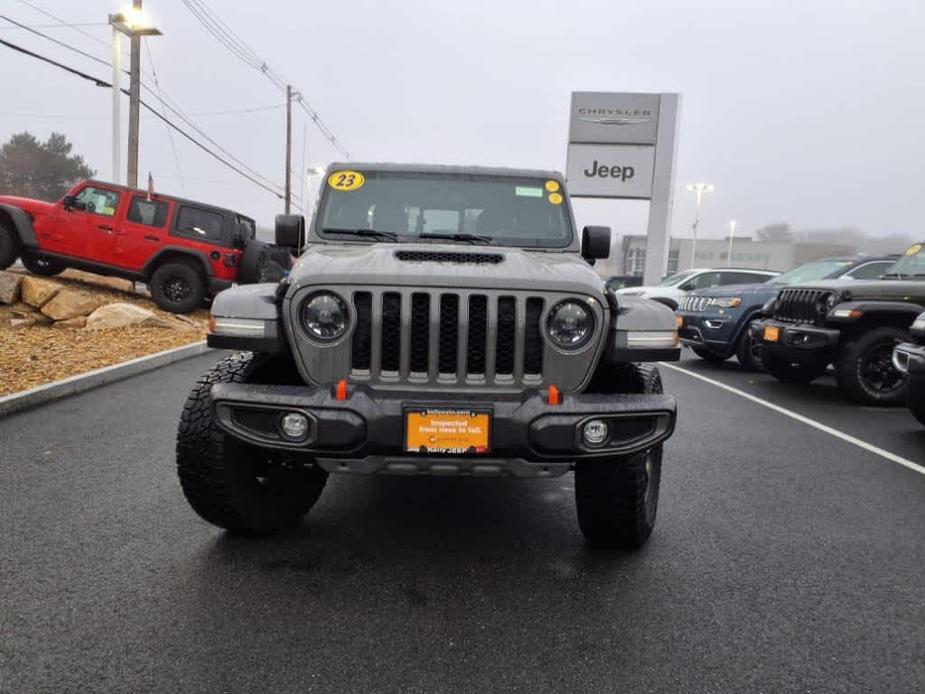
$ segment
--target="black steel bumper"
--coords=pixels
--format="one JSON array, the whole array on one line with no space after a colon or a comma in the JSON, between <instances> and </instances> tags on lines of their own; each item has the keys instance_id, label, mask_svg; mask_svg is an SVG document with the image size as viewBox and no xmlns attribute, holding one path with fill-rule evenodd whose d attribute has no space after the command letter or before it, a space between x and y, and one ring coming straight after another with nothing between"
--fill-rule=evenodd
<instances>
[{"instance_id":1,"label":"black steel bumper","mask_svg":"<svg viewBox=\"0 0 925 694\"><path fill-rule=\"evenodd\" d=\"M363 473L388 472L443 474L512 474L518 476L562 475L577 459L610 457L644 450L667 439L673 433L676 417L676 399L667 395L565 395L557 405L548 404L544 391L529 391L519 399L501 400L425 396L412 392L378 392L363 386L349 386L345 400L339 400L333 390L325 387L282 386L247 384L216 384L211 391L216 422L227 433L240 440L258 447L299 451L313 455L326 470ZM439 408L476 410L490 412L490 445L487 453L446 457L441 455L409 453L405 446L405 420L407 411ZM307 416L310 423L306 437L299 441L288 440L280 429L280 421L287 412L299 412ZM582 425L590 419L603 419L609 424L610 436L600 447L590 447L581 440Z\"/></svg>"},{"instance_id":2,"label":"black steel bumper","mask_svg":"<svg viewBox=\"0 0 925 694\"><path fill-rule=\"evenodd\" d=\"M782 358L801 363L816 363L829 360L833 351L837 349L841 336L840 331L808 324L798 324L782 322L772 319L765 319L751 323L750 329L752 335L759 338L764 349L769 356ZM768 328L777 329L777 341L768 340Z\"/></svg>"},{"instance_id":3,"label":"black steel bumper","mask_svg":"<svg viewBox=\"0 0 925 694\"><path fill-rule=\"evenodd\" d=\"M893 362L896 369L908 375L908 396L909 402L925 402L925 345L910 343L900 343L893 351Z\"/></svg>"}]
</instances>

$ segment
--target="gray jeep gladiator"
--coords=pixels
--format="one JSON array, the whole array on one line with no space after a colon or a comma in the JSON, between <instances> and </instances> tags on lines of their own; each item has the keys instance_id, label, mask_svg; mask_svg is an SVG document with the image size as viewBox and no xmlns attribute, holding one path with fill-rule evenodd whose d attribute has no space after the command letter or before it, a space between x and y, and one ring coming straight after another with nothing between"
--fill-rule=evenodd
<instances>
[{"instance_id":1,"label":"gray jeep gladiator","mask_svg":"<svg viewBox=\"0 0 925 694\"><path fill-rule=\"evenodd\" d=\"M319 498L329 473L555 477L574 470L578 521L583 534L594 544L636 549L646 542L656 521L663 443L674 432L676 401L664 393L657 368L643 363L678 359L680 350L672 310L644 298L616 297L590 265L610 252L610 229L590 226L577 234L564 179L555 172L469 167L343 163L329 167L303 252L289 276L279 283L235 287L219 294L213 303L208 345L233 350L196 383L183 409L178 433L177 462L182 489L195 511L207 521L234 532L267 533L296 525ZM305 231L302 217L279 216L277 242L301 248Z\"/></svg>"}]
</instances>

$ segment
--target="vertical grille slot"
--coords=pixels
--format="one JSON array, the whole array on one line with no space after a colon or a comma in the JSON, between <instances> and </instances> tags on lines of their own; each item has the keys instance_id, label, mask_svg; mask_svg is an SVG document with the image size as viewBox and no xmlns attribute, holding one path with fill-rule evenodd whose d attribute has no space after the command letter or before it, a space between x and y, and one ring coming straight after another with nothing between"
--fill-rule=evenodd
<instances>
[{"instance_id":1,"label":"vertical grille slot","mask_svg":"<svg viewBox=\"0 0 925 694\"><path fill-rule=\"evenodd\" d=\"M398 372L400 364L401 342L401 297L399 293L389 292L382 296L381 369L385 372Z\"/></svg>"},{"instance_id":2,"label":"vertical grille slot","mask_svg":"<svg viewBox=\"0 0 925 694\"><path fill-rule=\"evenodd\" d=\"M371 365L371 332L372 328L371 313L371 294L367 292L357 292L354 296L354 306L357 321L352 338L351 367L355 370L369 370Z\"/></svg>"},{"instance_id":3,"label":"vertical grille slot","mask_svg":"<svg viewBox=\"0 0 925 694\"><path fill-rule=\"evenodd\" d=\"M430 298L429 294L416 293L412 295L411 312L410 361L410 371L414 373L428 373L428 359L430 328L429 318L430 310Z\"/></svg>"},{"instance_id":4,"label":"vertical grille slot","mask_svg":"<svg viewBox=\"0 0 925 694\"><path fill-rule=\"evenodd\" d=\"M496 351L496 367L495 371L497 375L512 376L514 372L515 336L516 332L516 305L514 297L501 297L498 302L498 317Z\"/></svg>"},{"instance_id":5,"label":"vertical grille slot","mask_svg":"<svg viewBox=\"0 0 925 694\"><path fill-rule=\"evenodd\" d=\"M438 369L441 374L455 374L457 369L457 356L459 321L459 296L452 294L444 294L440 296L439 344Z\"/></svg>"},{"instance_id":6,"label":"vertical grille slot","mask_svg":"<svg viewBox=\"0 0 925 694\"><path fill-rule=\"evenodd\" d=\"M486 363L487 329L487 298L483 295L471 295L469 301L467 355L466 360L467 365L466 370L468 374L484 376Z\"/></svg>"},{"instance_id":7,"label":"vertical grille slot","mask_svg":"<svg viewBox=\"0 0 925 694\"><path fill-rule=\"evenodd\" d=\"M526 308L524 366L524 374L536 376L542 374L543 362L543 349L544 343L542 338L540 321L543 308L543 299L535 297L527 298Z\"/></svg>"}]
</instances>

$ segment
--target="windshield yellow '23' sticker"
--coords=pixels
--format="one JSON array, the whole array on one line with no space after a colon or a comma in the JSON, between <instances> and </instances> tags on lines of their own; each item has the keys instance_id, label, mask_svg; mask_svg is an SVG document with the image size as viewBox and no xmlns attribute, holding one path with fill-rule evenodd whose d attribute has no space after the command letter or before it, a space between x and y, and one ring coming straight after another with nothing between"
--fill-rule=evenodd
<instances>
[{"instance_id":1,"label":"windshield yellow '23' sticker","mask_svg":"<svg viewBox=\"0 0 925 694\"><path fill-rule=\"evenodd\" d=\"M361 173L354 171L339 171L331 174L328 178L328 186L336 190L345 192L357 190L365 184L365 177Z\"/></svg>"},{"instance_id":2,"label":"windshield yellow '23' sticker","mask_svg":"<svg viewBox=\"0 0 925 694\"><path fill-rule=\"evenodd\" d=\"M906 250L905 255L908 256L912 256L918 254L922 250L923 246L922 244L916 244L911 246Z\"/></svg>"}]
</instances>

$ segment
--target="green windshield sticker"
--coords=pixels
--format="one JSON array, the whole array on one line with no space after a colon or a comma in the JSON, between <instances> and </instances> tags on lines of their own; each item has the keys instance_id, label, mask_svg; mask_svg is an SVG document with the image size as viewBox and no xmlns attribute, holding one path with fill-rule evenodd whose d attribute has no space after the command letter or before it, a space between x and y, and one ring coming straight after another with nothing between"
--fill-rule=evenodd
<instances>
[{"instance_id":1,"label":"green windshield sticker","mask_svg":"<svg viewBox=\"0 0 925 694\"><path fill-rule=\"evenodd\" d=\"M515 189L515 195L522 197L533 197L542 198L544 195L542 187L533 187L517 186Z\"/></svg>"}]
</instances>

